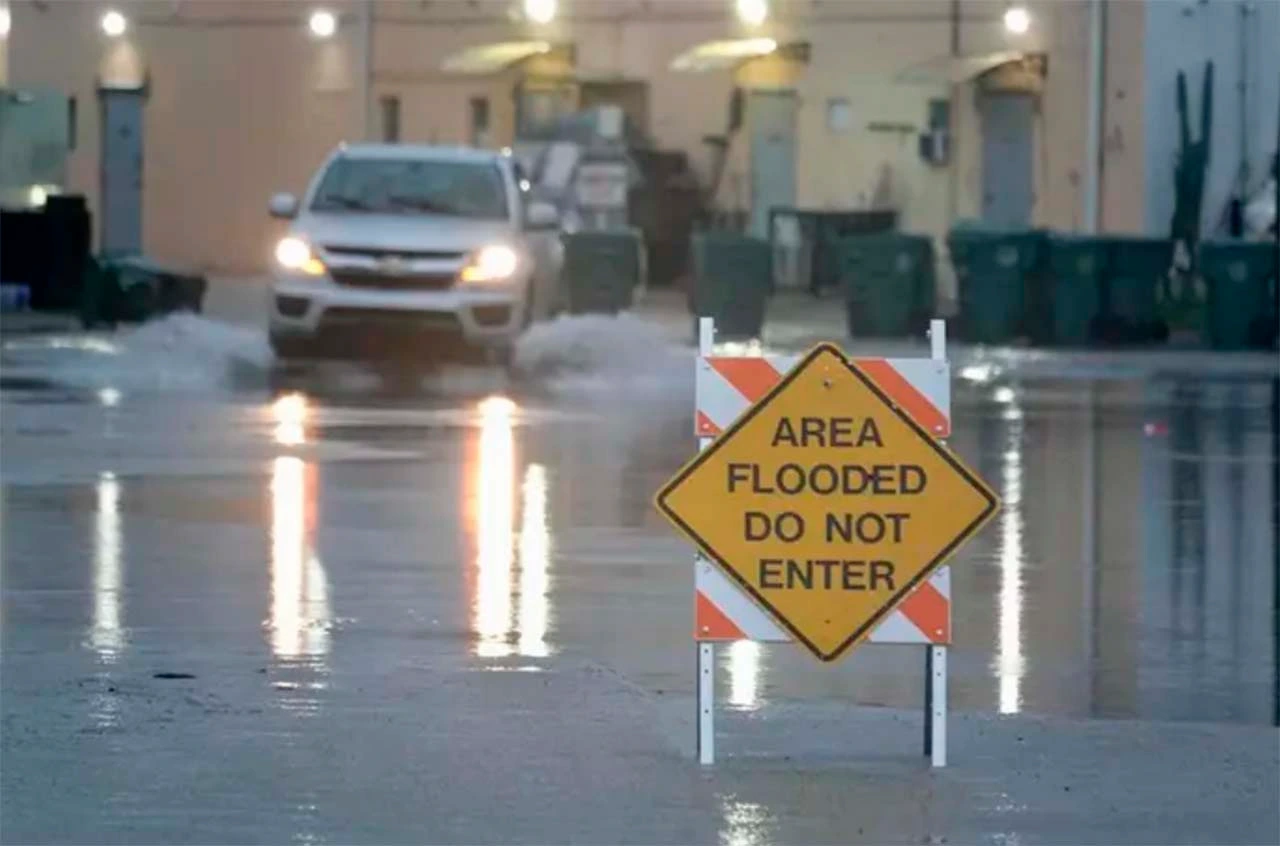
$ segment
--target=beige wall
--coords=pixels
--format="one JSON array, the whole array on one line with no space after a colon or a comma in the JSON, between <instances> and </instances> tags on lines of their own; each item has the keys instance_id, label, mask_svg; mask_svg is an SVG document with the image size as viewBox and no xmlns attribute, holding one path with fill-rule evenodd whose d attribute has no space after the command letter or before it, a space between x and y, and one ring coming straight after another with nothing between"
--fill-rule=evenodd
<instances>
[{"instance_id":1,"label":"beige wall","mask_svg":"<svg viewBox=\"0 0 1280 846\"><path fill-rule=\"evenodd\" d=\"M1103 128L1103 188L1101 194L1100 228L1110 232L1141 233L1145 231L1145 154L1146 149L1144 105L1145 85L1144 51L1145 5L1138 3L1109 3L1108 8ZM1150 45L1155 50L1170 49L1171 45Z\"/></svg>"},{"instance_id":2,"label":"beige wall","mask_svg":"<svg viewBox=\"0 0 1280 846\"><path fill-rule=\"evenodd\" d=\"M351 28L331 43L314 43L300 27L279 23L295 16L299 6L258 0L254 2L183 3L183 16L207 25L167 26L159 4L120 6L135 24L126 38L113 42L99 33L96 4L50 3L42 10L24 3L15 5L11 47L14 85L51 85L77 97L80 114L78 144L69 161L69 190L86 193L92 208L97 209L100 124L96 92L99 78L119 83L136 82L140 70L151 91L145 111L144 248L157 257L209 268L246 269L264 266L273 232L264 211L267 197L274 188L300 189L327 151L348 134L358 112L353 90Z\"/></svg>"},{"instance_id":3,"label":"beige wall","mask_svg":"<svg viewBox=\"0 0 1280 846\"><path fill-rule=\"evenodd\" d=\"M1039 125L1040 186L1037 192L1037 223L1071 231L1083 225L1084 182L1087 174L1086 141L1089 84L1089 20L1087 4L1080 2L1050 3L1045 10L1053 23L1046 46L1049 61ZM1142 232L1144 203L1143 50L1137 46L1143 43L1144 4L1138 2L1108 3L1104 100L1100 229L1112 232Z\"/></svg>"},{"instance_id":4,"label":"beige wall","mask_svg":"<svg viewBox=\"0 0 1280 846\"><path fill-rule=\"evenodd\" d=\"M96 209L98 177L98 77L147 77L144 248L160 258L237 271L262 266L278 229L264 214L265 199L275 189L300 191L323 156L340 140L363 135L356 5L330 2L344 17L337 37L316 42L305 29L306 5L278 0L183 0L169 3L120 3L133 26L119 42L104 38L98 28L99 3L14 4L8 68L14 85L47 85L76 96L80 104L79 144L70 161L70 190L84 192ZM915 133L871 132L867 123L925 124L927 99L950 92L946 79L908 85L892 81L905 69L949 53L949 0L874 0L821 4L775 0L776 19L750 34L811 43L811 62L799 81L797 186L801 205L854 206L871 196L887 171L908 228L941 234L952 212L971 216L979 208L980 138L971 85L958 86L955 172L929 167L917 157ZM467 100L474 96L490 96L495 138L511 136L511 77L458 78L439 72L441 58L468 46L531 36L574 43L581 73L648 81L650 132L662 146L684 149L704 175L709 158L702 136L724 132L733 72L679 73L669 70L671 58L700 42L746 34L729 14L730 0L561 0L562 20L547 28L512 21L506 0L431 3L379 2L373 96L400 96L402 140L462 144L467 138ZM1032 3L1035 27L1022 39L1007 36L999 22L1004 3L964 0L963 52L1043 48L1051 55L1038 129L1036 220L1045 225L1072 227L1079 219L1087 64L1087 20L1081 2ZM1111 4L1111 62L1108 69L1106 224L1120 228L1141 224L1143 168L1134 165L1142 143L1140 54L1125 48L1141 37L1141 4ZM833 97L849 98L855 123L849 132L831 133L826 126L826 102ZM746 206L745 145L738 145L724 188Z\"/></svg>"}]
</instances>

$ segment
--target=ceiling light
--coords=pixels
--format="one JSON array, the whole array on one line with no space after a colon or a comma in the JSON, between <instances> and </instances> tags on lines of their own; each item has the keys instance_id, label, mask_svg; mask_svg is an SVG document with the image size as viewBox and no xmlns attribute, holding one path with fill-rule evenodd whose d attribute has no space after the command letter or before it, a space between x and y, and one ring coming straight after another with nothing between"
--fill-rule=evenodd
<instances>
[{"instance_id":1,"label":"ceiling light","mask_svg":"<svg viewBox=\"0 0 1280 846\"><path fill-rule=\"evenodd\" d=\"M127 19L119 12L115 10L109 10L103 14L100 20L100 25L103 32L110 37L118 37L124 34L128 27Z\"/></svg>"},{"instance_id":2,"label":"ceiling light","mask_svg":"<svg viewBox=\"0 0 1280 846\"><path fill-rule=\"evenodd\" d=\"M331 11L321 9L311 13L308 23L309 30L314 37L324 39L331 37L337 32L337 19Z\"/></svg>"},{"instance_id":3,"label":"ceiling light","mask_svg":"<svg viewBox=\"0 0 1280 846\"><path fill-rule=\"evenodd\" d=\"M525 17L532 22L538 24L548 24L557 16L557 0L524 0L523 6Z\"/></svg>"},{"instance_id":4,"label":"ceiling light","mask_svg":"<svg viewBox=\"0 0 1280 846\"><path fill-rule=\"evenodd\" d=\"M769 9L767 0L736 0L736 12L740 21L749 26L760 26L768 17Z\"/></svg>"},{"instance_id":5,"label":"ceiling light","mask_svg":"<svg viewBox=\"0 0 1280 846\"><path fill-rule=\"evenodd\" d=\"M1024 34L1030 29L1031 17L1025 6L1015 5L1010 7L1004 12L1003 21L1005 29L1010 33L1018 35Z\"/></svg>"}]
</instances>

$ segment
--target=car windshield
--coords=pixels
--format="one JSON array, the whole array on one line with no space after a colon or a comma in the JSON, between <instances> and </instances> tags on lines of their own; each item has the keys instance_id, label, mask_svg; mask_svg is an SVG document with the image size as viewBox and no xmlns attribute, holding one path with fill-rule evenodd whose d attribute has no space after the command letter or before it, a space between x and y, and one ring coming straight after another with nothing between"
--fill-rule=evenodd
<instances>
[{"instance_id":1,"label":"car windshield","mask_svg":"<svg viewBox=\"0 0 1280 846\"><path fill-rule=\"evenodd\" d=\"M424 213L480 219L504 219L509 215L502 176L496 164L482 162L341 158L332 163L326 172L311 204L313 210L330 211L336 210L387 213Z\"/></svg>"}]
</instances>

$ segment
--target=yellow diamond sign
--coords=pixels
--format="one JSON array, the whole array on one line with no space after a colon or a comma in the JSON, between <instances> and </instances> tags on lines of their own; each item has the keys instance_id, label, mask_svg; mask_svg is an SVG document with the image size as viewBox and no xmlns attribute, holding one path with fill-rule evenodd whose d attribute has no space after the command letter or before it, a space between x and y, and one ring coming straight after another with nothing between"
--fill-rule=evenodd
<instances>
[{"instance_id":1,"label":"yellow diamond sign","mask_svg":"<svg viewBox=\"0 0 1280 846\"><path fill-rule=\"evenodd\" d=\"M824 344L814 348L771 390L674 477L657 496L657 507L758 603L822 661L834 661L859 642L999 509L998 498L975 473L892 402L876 383L836 347Z\"/></svg>"}]
</instances>

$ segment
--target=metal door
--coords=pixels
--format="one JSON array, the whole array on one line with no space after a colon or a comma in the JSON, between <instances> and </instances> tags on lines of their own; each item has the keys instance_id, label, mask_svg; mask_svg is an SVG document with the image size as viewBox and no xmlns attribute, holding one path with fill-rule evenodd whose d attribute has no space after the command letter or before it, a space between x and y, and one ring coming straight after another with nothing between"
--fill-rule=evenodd
<instances>
[{"instance_id":1,"label":"metal door","mask_svg":"<svg viewBox=\"0 0 1280 846\"><path fill-rule=\"evenodd\" d=\"M983 192L982 215L985 223L999 228L1025 228L1031 225L1034 200L1033 177L1033 124L1035 103L1032 95L1015 93L982 94L979 99L983 138L982 183Z\"/></svg>"},{"instance_id":2,"label":"metal door","mask_svg":"<svg viewBox=\"0 0 1280 846\"><path fill-rule=\"evenodd\" d=\"M795 164L797 99L794 91L781 90L777 91L751 91L748 96L747 118L750 142L751 196L751 234L761 238L768 237L769 210L773 207L795 206L796 188Z\"/></svg>"},{"instance_id":3,"label":"metal door","mask_svg":"<svg viewBox=\"0 0 1280 846\"><path fill-rule=\"evenodd\" d=\"M105 253L125 254L140 253L142 248L143 124L143 108L146 94L143 89L100 89L102 139L100 166L100 250Z\"/></svg>"}]
</instances>

